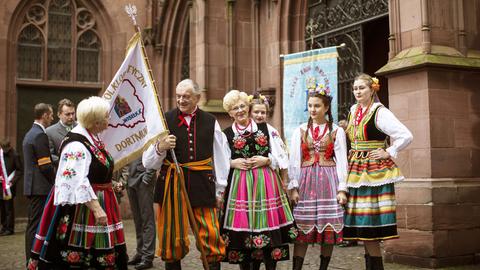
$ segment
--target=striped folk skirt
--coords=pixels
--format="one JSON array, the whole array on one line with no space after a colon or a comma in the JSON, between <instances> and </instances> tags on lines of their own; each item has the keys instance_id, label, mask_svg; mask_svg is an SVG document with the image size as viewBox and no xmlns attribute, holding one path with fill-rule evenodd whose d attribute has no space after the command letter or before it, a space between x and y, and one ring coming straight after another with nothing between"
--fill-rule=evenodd
<instances>
[{"instance_id":1,"label":"striped folk skirt","mask_svg":"<svg viewBox=\"0 0 480 270\"><path fill-rule=\"evenodd\" d=\"M349 240L384 240L398 238L396 219L396 208L394 184L386 184L379 186L364 186L357 188L349 188L349 194L345 218L344 239Z\"/></svg>"},{"instance_id":2,"label":"striped folk skirt","mask_svg":"<svg viewBox=\"0 0 480 270\"><path fill-rule=\"evenodd\" d=\"M92 211L84 204L57 206L53 205L54 197L54 188L50 193L32 247L31 259L27 269L127 269L128 255L127 257L123 226L121 219L119 206L110 184L102 185L91 184L101 206L107 215L107 225L97 225Z\"/></svg>"},{"instance_id":3,"label":"striped folk skirt","mask_svg":"<svg viewBox=\"0 0 480 270\"><path fill-rule=\"evenodd\" d=\"M307 243L330 244L340 244L342 241L343 220L344 212L340 204L339 205L336 198L338 187L338 179L335 166L320 166L314 163L314 165L302 168L301 171L299 187L299 201L293 211L297 228L300 230L296 241Z\"/></svg>"},{"instance_id":4,"label":"striped folk skirt","mask_svg":"<svg viewBox=\"0 0 480 270\"><path fill-rule=\"evenodd\" d=\"M277 172L268 167L262 167L250 170L244 170L234 169L229 186L229 194L226 202L223 224L222 235L227 246L227 260L231 263L242 263L254 260L270 259L277 261L289 259L289 249L288 244L294 240L297 234L292 213L289 206L287 197L281 186L281 180Z\"/></svg>"}]
</instances>

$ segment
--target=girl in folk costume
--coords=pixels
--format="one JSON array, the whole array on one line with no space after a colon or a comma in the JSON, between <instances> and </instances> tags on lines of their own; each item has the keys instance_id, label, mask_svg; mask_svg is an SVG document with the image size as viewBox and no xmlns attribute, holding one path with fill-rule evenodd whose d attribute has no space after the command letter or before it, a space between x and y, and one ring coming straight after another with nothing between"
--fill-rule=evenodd
<instances>
[{"instance_id":1,"label":"girl in folk costume","mask_svg":"<svg viewBox=\"0 0 480 270\"><path fill-rule=\"evenodd\" d=\"M351 144L351 150L349 154L349 173L347 179L347 184L349 195L346 210L344 236L345 240L360 240L365 242L365 257L367 269L383 269L383 265L379 242L383 240L398 238L396 223L396 216L394 183L405 179L391 158L397 157L397 153L409 145L413 138L411 133L392 113L379 102L376 93L381 88L377 79L365 74L356 77L353 86L353 93L358 103L351 107L347 131ZM387 147L387 137L392 139L391 145Z\"/></svg>"},{"instance_id":2,"label":"girl in folk costume","mask_svg":"<svg viewBox=\"0 0 480 270\"><path fill-rule=\"evenodd\" d=\"M27 268L32 269L127 269L127 257L123 226L120 216L120 209L114 194L111 181L114 164L112 158L106 150L103 143L97 135L108 127L110 106L107 101L99 97L91 97L80 102L77 109L78 125L69 132L63 141L60 150L61 154L54 187L50 193L33 243L31 259Z\"/></svg>"},{"instance_id":3,"label":"girl in folk costume","mask_svg":"<svg viewBox=\"0 0 480 270\"><path fill-rule=\"evenodd\" d=\"M225 109L234 120L232 126L224 130L230 147L227 151L231 158L231 168L227 190L228 195L225 204L225 212L223 220L223 236L227 246L227 258L230 263L240 264L240 269L258 269L260 264L254 262L263 260L267 270L276 269L276 261L289 259L289 249L288 245L296 236L296 230L293 225L293 216L289 206L287 197L282 188L281 179L275 169L277 168L284 169L288 167L288 158L284 144L279 135L277 130L265 123L256 124L249 116L249 103L247 94L236 90L231 90L224 98L223 105Z\"/></svg>"},{"instance_id":4,"label":"girl in folk costume","mask_svg":"<svg viewBox=\"0 0 480 270\"><path fill-rule=\"evenodd\" d=\"M267 116L269 112L270 107L269 106L268 98L258 93L254 93L253 95L249 95L248 98L250 103L250 107L251 117L257 124L262 123L266 123L267 121Z\"/></svg>"},{"instance_id":5,"label":"girl in folk costume","mask_svg":"<svg viewBox=\"0 0 480 270\"><path fill-rule=\"evenodd\" d=\"M302 269L303 261L309 244L321 244L321 255L320 270L327 269L330 260L334 245L342 243L342 231L344 227L343 217L344 213L341 205L345 204L347 200L346 194L347 158L346 136L344 130L333 123L331 108L331 98L327 91L313 81L309 80L307 86L309 90L308 99L308 111L310 116L308 122L301 125L292 134L289 170L290 183L287 189L292 190L291 199L296 205L294 212L295 221L299 232L294 246L293 269L298 270Z\"/></svg>"}]
</instances>

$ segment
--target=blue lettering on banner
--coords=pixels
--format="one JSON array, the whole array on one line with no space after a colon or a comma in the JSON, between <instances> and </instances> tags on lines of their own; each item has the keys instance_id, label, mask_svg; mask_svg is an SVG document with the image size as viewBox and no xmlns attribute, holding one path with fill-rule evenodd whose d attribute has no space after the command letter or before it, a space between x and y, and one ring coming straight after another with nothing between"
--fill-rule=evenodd
<instances>
[{"instance_id":1,"label":"blue lettering on banner","mask_svg":"<svg viewBox=\"0 0 480 270\"><path fill-rule=\"evenodd\" d=\"M142 111L142 109L140 109L128 115L124 118L122 119L125 124L126 122L131 120L140 115L141 115Z\"/></svg>"}]
</instances>

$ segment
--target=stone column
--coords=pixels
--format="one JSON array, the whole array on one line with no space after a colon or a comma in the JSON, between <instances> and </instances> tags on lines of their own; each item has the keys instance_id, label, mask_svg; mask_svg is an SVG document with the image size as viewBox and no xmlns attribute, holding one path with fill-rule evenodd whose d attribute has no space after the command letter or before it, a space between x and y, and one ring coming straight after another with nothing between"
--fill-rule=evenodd
<instances>
[{"instance_id":1,"label":"stone column","mask_svg":"<svg viewBox=\"0 0 480 270\"><path fill-rule=\"evenodd\" d=\"M465 1L461 0L448 1L426 0L390 0L390 61L376 73L388 77L390 110L414 133L414 141L396 160L406 177L406 181L396 185L397 215L400 239L385 242L386 261L432 268L454 265L480 263L480 88L480 36L477 31L480 20L477 10L480 6L480 0Z\"/></svg>"}]
</instances>

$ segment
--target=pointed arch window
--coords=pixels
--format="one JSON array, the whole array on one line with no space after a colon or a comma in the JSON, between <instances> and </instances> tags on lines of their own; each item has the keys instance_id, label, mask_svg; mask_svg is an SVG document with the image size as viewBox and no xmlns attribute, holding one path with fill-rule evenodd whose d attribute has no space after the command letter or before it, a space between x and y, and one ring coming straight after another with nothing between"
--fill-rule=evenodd
<instances>
[{"instance_id":1,"label":"pointed arch window","mask_svg":"<svg viewBox=\"0 0 480 270\"><path fill-rule=\"evenodd\" d=\"M25 15L23 25L17 39L17 79L33 79L45 81L76 82L100 82L101 52L101 41L97 32L97 26L93 14L84 6L80 0L35 0L30 6Z\"/></svg>"}]
</instances>

